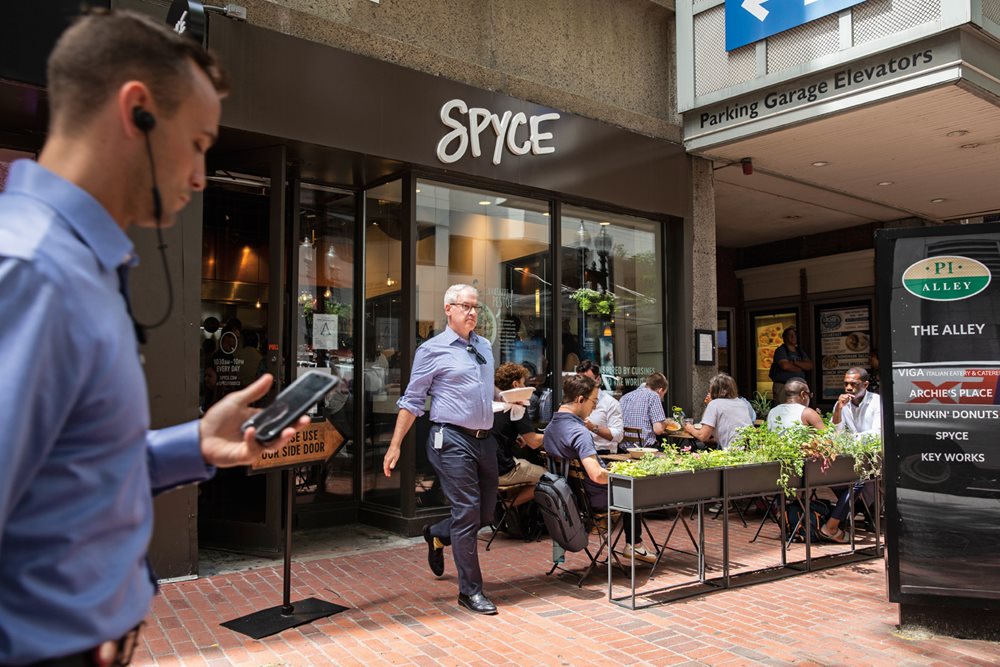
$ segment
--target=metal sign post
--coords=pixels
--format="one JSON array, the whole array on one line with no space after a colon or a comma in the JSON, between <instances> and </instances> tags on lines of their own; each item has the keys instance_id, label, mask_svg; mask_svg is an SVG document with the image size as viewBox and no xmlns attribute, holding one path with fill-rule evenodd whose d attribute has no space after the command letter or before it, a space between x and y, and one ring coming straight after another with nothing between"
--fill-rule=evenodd
<instances>
[{"instance_id":1,"label":"metal sign post","mask_svg":"<svg viewBox=\"0 0 1000 667\"><path fill-rule=\"evenodd\" d=\"M291 590L292 527L295 492L295 485L292 469L307 464L325 460L335 455L344 441L343 436L331 425L324 420L300 430L289 444L272 453L265 453L250 468L254 472L281 468L286 489L285 502L285 535L282 604L222 623L222 626L256 639L260 639L300 625L345 611L347 607L315 598L309 598L291 603Z\"/></svg>"}]
</instances>

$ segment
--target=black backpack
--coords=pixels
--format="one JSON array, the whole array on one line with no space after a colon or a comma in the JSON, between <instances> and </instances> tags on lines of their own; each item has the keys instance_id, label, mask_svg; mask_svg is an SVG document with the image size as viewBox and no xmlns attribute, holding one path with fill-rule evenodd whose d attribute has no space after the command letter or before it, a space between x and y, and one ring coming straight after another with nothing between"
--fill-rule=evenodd
<instances>
[{"instance_id":1,"label":"black backpack","mask_svg":"<svg viewBox=\"0 0 1000 667\"><path fill-rule=\"evenodd\" d=\"M535 502L541 512L548 533L553 540L566 551L579 552L589 545L589 533L583 521L575 495L565 475L569 465L563 460L562 465L562 475L546 472L537 484L535 490Z\"/></svg>"},{"instance_id":2,"label":"black backpack","mask_svg":"<svg viewBox=\"0 0 1000 667\"><path fill-rule=\"evenodd\" d=\"M793 500L786 503L786 523L788 532L794 530L793 542L804 542L807 530L806 526L808 522L808 529L812 542L820 541L819 529L828 519L832 511L830 503L823 499L814 498L809 503L808 520L800 520L802 516L802 509L798 502Z\"/></svg>"}]
</instances>

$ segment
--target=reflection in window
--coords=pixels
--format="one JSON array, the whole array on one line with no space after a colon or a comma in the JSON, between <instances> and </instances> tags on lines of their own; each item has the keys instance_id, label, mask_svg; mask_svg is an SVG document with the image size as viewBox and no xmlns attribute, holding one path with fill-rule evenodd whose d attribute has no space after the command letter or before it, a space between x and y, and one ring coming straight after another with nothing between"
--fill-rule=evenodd
<instances>
[{"instance_id":1,"label":"reflection in window","mask_svg":"<svg viewBox=\"0 0 1000 667\"><path fill-rule=\"evenodd\" d=\"M532 374L528 381L537 387L529 414L537 422L551 418L551 383L547 350L551 322L549 317L552 279L550 274L549 243L550 226L547 202L423 181L417 183L416 311L418 344L443 331L446 324L443 308L444 291L457 282L477 287L482 308L476 332L491 342L496 365L509 361L524 364ZM418 507L439 505L444 502L424 449L430 423L425 415L416 423L418 450L417 465Z\"/></svg>"},{"instance_id":2,"label":"reflection in window","mask_svg":"<svg viewBox=\"0 0 1000 667\"><path fill-rule=\"evenodd\" d=\"M270 298L268 287L269 262L268 221L269 203L267 183L264 179L210 177L204 197L204 218L202 235L201 326L199 334L199 405L202 412L227 394L247 386L265 371L263 352L267 347L267 321ZM203 543L212 544L221 538L213 530L216 521L238 521L263 524L265 520L266 492L264 475L248 476L244 469L221 469L213 479L200 487L199 504L200 535Z\"/></svg>"},{"instance_id":3,"label":"reflection in window","mask_svg":"<svg viewBox=\"0 0 1000 667\"><path fill-rule=\"evenodd\" d=\"M313 413L314 423L327 422L344 439L335 455L324 463L296 468L297 503L311 503L352 499L353 485L355 366L353 334L355 197L351 192L303 183L300 190L297 281L294 286L297 313L296 376L312 369L337 376L338 382ZM337 439L327 428L317 433L331 444Z\"/></svg>"},{"instance_id":4,"label":"reflection in window","mask_svg":"<svg viewBox=\"0 0 1000 667\"><path fill-rule=\"evenodd\" d=\"M585 358L600 363L605 389L618 396L641 385L649 373L666 369L663 327L664 306L661 266L657 259L662 242L661 222L568 206L563 206L561 223L562 245L562 338L559 352L562 357L564 371L571 371Z\"/></svg>"},{"instance_id":5,"label":"reflection in window","mask_svg":"<svg viewBox=\"0 0 1000 667\"><path fill-rule=\"evenodd\" d=\"M397 509L401 506L400 487L401 473L386 479L383 473L382 461L390 442L397 414L396 402L400 395L400 374L401 254L405 223L402 217L402 186L399 180L367 191L364 250L365 254L365 354L363 374L364 426L365 437L362 472L362 495L364 500Z\"/></svg>"}]
</instances>

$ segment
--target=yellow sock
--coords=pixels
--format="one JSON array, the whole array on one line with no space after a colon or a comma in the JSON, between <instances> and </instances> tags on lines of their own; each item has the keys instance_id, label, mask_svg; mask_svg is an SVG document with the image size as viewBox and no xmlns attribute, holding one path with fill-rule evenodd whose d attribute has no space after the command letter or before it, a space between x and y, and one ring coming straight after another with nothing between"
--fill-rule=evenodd
<instances>
[{"instance_id":1,"label":"yellow sock","mask_svg":"<svg viewBox=\"0 0 1000 667\"><path fill-rule=\"evenodd\" d=\"M433 547L436 549L443 549L445 545L444 545L438 537L434 537L433 540Z\"/></svg>"}]
</instances>

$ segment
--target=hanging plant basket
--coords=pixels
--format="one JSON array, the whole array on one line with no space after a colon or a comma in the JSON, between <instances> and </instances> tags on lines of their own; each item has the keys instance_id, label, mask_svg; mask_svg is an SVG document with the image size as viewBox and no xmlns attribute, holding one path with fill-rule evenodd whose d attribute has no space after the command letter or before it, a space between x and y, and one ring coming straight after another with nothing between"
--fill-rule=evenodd
<instances>
[{"instance_id":1,"label":"hanging plant basket","mask_svg":"<svg viewBox=\"0 0 1000 667\"><path fill-rule=\"evenodd\" d=\"M606 291L602 292L587 288L580 288L571 293L568 297L576 301L580 310L587 314L608 316L614 315L616 306L616 297L612 292Z\"/></svg>"}]
</instances>

